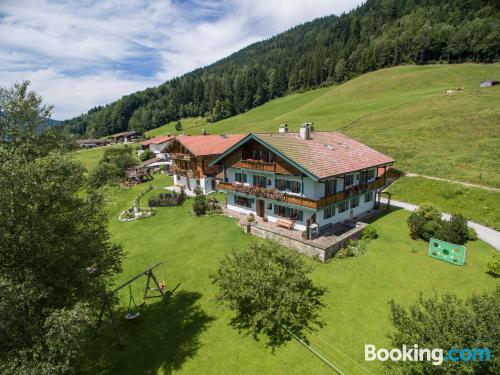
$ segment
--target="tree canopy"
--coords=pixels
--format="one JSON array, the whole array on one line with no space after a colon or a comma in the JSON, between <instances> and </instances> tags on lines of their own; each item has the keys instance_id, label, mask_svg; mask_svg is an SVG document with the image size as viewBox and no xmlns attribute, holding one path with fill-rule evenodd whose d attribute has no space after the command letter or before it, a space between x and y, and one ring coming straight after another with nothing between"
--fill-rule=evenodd
<instances>
[{"instance_id":1,"label":"tree canopy","mask_svg":"<svg viewBox=\"0 0 500 375\"><path fill-rule=\"evenodd\" d=\"M500 2L492 0L370 0L346 14L327 16L298 26L269 39L251 45L213 64L168 81L158 86L128 95L107 106L93 108L87 113L65 122L65 126L74 133L92 137L98 137L126 130L148 130L185 117L205 116L211 121L217 121L249 110L270 100L298 90L305 90L341 82L364 73L386 67L404 64L417 64L440 62L455 63L467 61L480 62L498 62L500 58Z\"/></svg>"},{"instance_id":2,"label":"tree canopy","mask_svg":"<svg viewBox=\"0 0 500 375\"><path fill-rule=\"evenodd\" d=\"M251 334L257 340L262 333L268 337L268 345L274 348L283 345L292 338L290 332L304 339L306 330L313 330L322 325L317 314L323 305L321 301L325 289L314 284L308 275L312 270L298 253L272 242L254 242L247 250L231 251L221 260L219 268L212 277L213 282L218 286L219 290L216 300L234 310L235 316L230 322L233 327Z\"/></svg>"},{"instance_id":3,"label":"tree canopy","mask_svg":"<svg viewBox=\"0 0 500 375\"><path fill-rule=\"evenodd\" d=\"M65 373L75 371L73 365L101 297L120 270L124 254L121 247L110 242L102 196L92 191L85 191L86 182L83 166L62 146L65 142L56 131L48 134L39 126L50 113L50 108L42 105L42 99L29 89L29 83L25 82L0 91L0 135L0 213L0 307L0 373Z\"/></svg>"},{"instance_id":4,"label":"tree canopy","mask_svg":"<svg viewBox=\"0 0 500 375\"><path fill-rule=\"evenodd\" d=\"M391 302L392 320L395 330L392 335L392 347L400 348L404 345L410 346L417 343L420 348L441 349L448 350L452 348L464 349L487 348L491 350L490 361L460 361L456 362L450 361L444 362L438 366L426 361L386 361L387 368L390 373L399 374L498 374L500 370L500 313L500 286L488 294L474 296L466 300L459 299L456 295L446 294L425 298L421 296L418 301L407 310L393 301Z\"/></svg>"}]
</instances>

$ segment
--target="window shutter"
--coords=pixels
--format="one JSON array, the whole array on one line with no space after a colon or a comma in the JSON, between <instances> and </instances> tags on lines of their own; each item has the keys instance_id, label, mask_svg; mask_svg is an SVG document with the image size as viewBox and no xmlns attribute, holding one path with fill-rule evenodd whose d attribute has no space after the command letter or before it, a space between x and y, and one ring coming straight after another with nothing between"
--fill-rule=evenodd
<instances>
[{"instance_id":1,"label":"window shutter","mask_svg":"<svg viewBox=\"0 0 500 375\"><path fill-rule=\"evenodd\" d=\"M243 179L243 182L246 183L247 181L247 175L245 174L242 175Z\"/></svg>"},{"instance_id":2,"label":"window shutter","mask_svg":"<svg viewBox=\"0 0 500 375\"><path fill-rule=\"evenodd\" d=\"M298 219L299 221L303 221L303 211L299 210L298 213Z\"/></svg>"},{"instance_id":3,"label":"window shutter","mask_svg":"<svg viewBox=\"0 0 500 375\"><path fill-rule=\"evenodd\" d=\"M253 184L254 186L257 185L256 180L257 182L256 175L253 175Z\"/></svg>"}]
</instances>

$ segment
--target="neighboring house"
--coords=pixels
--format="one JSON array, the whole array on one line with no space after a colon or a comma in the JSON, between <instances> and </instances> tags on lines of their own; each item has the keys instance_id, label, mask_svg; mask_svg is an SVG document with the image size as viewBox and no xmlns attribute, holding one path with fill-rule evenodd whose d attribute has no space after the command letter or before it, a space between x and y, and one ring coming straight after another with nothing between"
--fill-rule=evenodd
<instances>
[{"instance_id":1,"label":"neighboring house","mask_svg":"<svg viewBox=\"0 0 500 375\"><path fill-rule=\"evenodd\" d=\"M166 136L160 136L141 142L141 153L147 149L155 153L156 156L163 157L168 157L167 148L171 144L175 137L168 135Z\"/></svg>"},{"instance_id":2,"label":"neighboring house","mask_svg":"<svg viewBox=\"0 0 500 375\"><path fill-rule=\"evenodd\" d=\"M125 132L122 132L114 134L110 136L109 137L112 142L117 143L125 143L137 141L143 138L143 133L138 131L129 131Z\"/></svg>"},{"instance_id":3,"label":"neighboring house","mask_svg":"<svg viewBox=\"0 0 500 375\"><path fill-rule=\"evenodd\" d=\"M500 81L494 80L485 80L480 83L480 87L484 88L485 87L490 87L495 86L500 84Z\"/></svg>"},{"instance_id":4,"label":"neighboring house","mask_svg":"<svg viewBox=\"0 0 500 375\"><path fill-rule=\"evenodd\" d=\"M95 139L78 139L77 141L76 139L77 146L78 145L83 148L91 148L110 145L108 144L111 143L107 140Z\"/></svg>"},{"instance_id":5,"label":"neighboring house","mask_svg":"<svg viewBox=\"0 0 500 375\"><path fill-rule=\"evenodd\" d=\"M188 192L193 192L198 186L205 195L214 190L215 190L214 178L218 171L216 167L210 167L208 164L223 152L243 139L247 135L244 134L240 135L223 135L177 136L170 146L168 151L173 162L173 167L174 185L178 187L182 187Z\"/></svg>"},{"instance_id":6,"label":"neighboring house","mask_svg":"<svg viewBox=\"0 0 500 375\"><path fill-rule=\"evenodd\" d=\"M266 218L271 222L277 222L297 230L308 230L310 225L317 224L321 232L337 223L353 219L374 208L377 193L385 183L385 171L395 160L361 143L338 132L314 132L308 124L302 126L299 133L289 133L286 128L272 134L249 134L212 161L209 166L213 167L217 165L222 171L222 180L217 182L217 189L227 192L227 209L246 214L253 214L258 217ZM382 171L379 178L379 167Z\"/></svg>"}]
</instances>

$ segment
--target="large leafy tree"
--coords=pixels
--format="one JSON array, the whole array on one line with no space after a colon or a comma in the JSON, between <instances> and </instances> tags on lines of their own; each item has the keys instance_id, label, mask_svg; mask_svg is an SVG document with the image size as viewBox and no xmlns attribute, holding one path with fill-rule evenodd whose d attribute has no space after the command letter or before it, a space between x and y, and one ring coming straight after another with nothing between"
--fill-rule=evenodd
<instances>
[{"instance_id":1,"label":"large leafy tree","mask_svg":"<svg viewBox=\"0 0 500 375\"><path fill-rule=\"evenodd\" d=\"M66 141L60 132L45 129L44 124L50 115L50 107L42 106L42 99L29 89L28 82L0 90L0 161L0 291L0 372L15 373L62 373L71 371L80 346L84 343L84 335L100 298L116 273L121 271L122 247L110 243L102 197L96 193L83 191L86 185L83 167L65 150Z\"/></svg>"},{"instance_id":2,"label":"large leafy tree","mask_svg":"<svg viewBox=\"0 0 500 375\"><path fill-rule=\"evenodd\" d=\"M391 302L392 320L395 330L392 336L392 347L400 348L404 345L410 346L417 343L420 348L441 348L446 350L453 348L489 348L491 352L490 361L481 361L459 362L447 361L438 366L428 362L408 361L386 362L388 372L397 374L500 374L500 286L495 290L487 294L474 296L464 301L454 295L446 294L426 299L421 296L417 302L407 310L393 301Z\"/></svg>"},{"instance_id":3,"label":"large leafy tree","mask_svg":"<svg viewBox=\"0 0 500 375\"><path fill-rule=\"evenodd\" d=\"M216 298L220 303L227 306L236 313L230 323L233 327L251 334L257 340L262 333L268 337L268 345L273 348L281 346L292 338L292 333L304 339L307 330L313 330L322 325L317 314L323 305L321 301L325 289L314 284L308 275L312 270L300 255L273 242L255 242L246 250L239 251L233 250L224 256L217 271L212 277L213 281L219 288L219 292Z\"/></svg>"}]
</instances>

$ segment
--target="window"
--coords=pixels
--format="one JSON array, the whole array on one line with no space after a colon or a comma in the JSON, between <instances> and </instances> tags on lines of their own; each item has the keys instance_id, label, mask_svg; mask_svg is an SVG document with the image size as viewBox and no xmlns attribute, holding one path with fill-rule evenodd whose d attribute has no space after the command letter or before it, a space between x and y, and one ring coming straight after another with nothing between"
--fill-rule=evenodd
<instances>
[{"instance_id":1,"label":"window","mask_svg":"<svg viewBox=\"0 0 500 375\"><path fill-rule=\"evenodd\" d=\"M344 180L345 182L345 186L349 186L353 184L354 180L354 175L350 174L352 175L345 175L345 179Z\"/></svg>"},{"instance_id":2,"label":"window","mask_svg":"<svg viewBox=\"0 0 500 375\"><path fill-rule=\"evenodd\" d=\"M235 204L240 206L252 208L253 199L236 195L234 197L234 202Z\"/></svg>"},{"instance_id":3,"label":"window","mask_svg":"<svg viewBox=\"0 0 500 375\"><path fill-rule=\"evenodd\" d=\"M275 204L274 207L274 213L278 216L287 218L293 220L302 221L303 219L303 212L294 208L292 208Z\"/></svg>"},{"instance_id":4,"label":"window","mask_svg":"<svg viewBox=\"0 0 500 375\"><path fill-rule=\"evenodd\" d=\"M364 184L367 183L368 179L368 175L367 171L362 171L359 176L360 176L359 178L359 182L360 184Z\"/></svg>"},{"instance_id":5,"label":"window","mask_svg":"<svg viewBox=\"0 0 500 375\"><path fill-rule=\"evenodd\" d=\"M372 201L373 197L373 191L372 191L365 193L364 198L364 202L368 202Z\"/></svg>"},{"instance_id":6,"label":"window","mask_svg":"<svg viewBox=\"0 0 500 375\"><path fill-rule=\"evenodd\" d=\"M338 209L338 213L341 213L346 211L347 209L347 201L343 201L341 202L337 205Z\"/></svg>"},{"instance_id":7,"label":"window","mask_svg":"<svg viewBox=\"0 0 500 375\"><path fill-rule=\"evenodd\" d=\"M272 203L267 203L267 208L266 206L267 210L272 210L273 208L273 207Z\"/></svg>"},{"instance_id":8,"label":"window","mask_svg":"<svg viewBox=\"0 0 500 375\"><path fill-rule=\"evenodd\" d=\"M295 193L300 193L301 191L301 182L299 181L291 180L287 180L279 178L280 179L276 179L276 188L280 190L289 191Z\"/></svg>"},{"instance_id":9,"label":"window","mask_svg":"<svg viewBox=\"0 0 500 375\"><path fill-rule=\"evenodd\" d=\"M247 181L247 175L243 173L239 172L236 172L235 175L235 181L242 183L246 183Z\"/></svg>"},{"instance_id":10,"label":"window","mask_svg":"<svg viewBox=\"0 0 500 375\"><path fill-rule=\"evenodd\" d=\"M266 176L256 175L254 175L253 178L253 184L254 186L263 187L265 188L267 185L267 180Z\"/></svg>"},{"instance_id":11,"label":"window","mask_svg":"<svg viewBox=\"0 0 500 375\"><path fill-rule=\"evenodd\" d=\"M351 198L351 209L354 208L358 207L359 205L359 196L358 196Z\"/></svg>"},{"instance_id":12,"label":"window","mask_svg":"<svg viewBox=\"0 0 500 375\"><path fill-rule=\"evenodd\" d=\"M331 205L333 206L329 206L324 209L324 219L327 219L333 217L335 214L335 206Z\"/></svg>"},{"instance_id":13,"label":"window","mask_svg":"<svg viewBox=\"0 0 500 375\"><path fill-rule=\"evenodd\" d=\"M375 176L375 169L371 169L369 170L368 171L368 180L370 180L374 178Z\"/></svg>"},{"instance_id":14,"label":"window","mask_svg":"<svg viewBox=\"0 0 500 375\"><path fill-rule=\"evenodd\" d=\"M261 160L264 162L274 162L274 154L271 152L267 150L252 150L252 158L255 160Z\"/></svg>"},{"instance_id":15,"label":"window","mask_svg":"<svg viewBox=\"0 0 500 375\"><path fill-rule=\"evenodd\" d=\"M330 179L332 180L327 180L325 184L325 195L334 194L337 192L337 180L335 179Z\"/></svg>"},{"instance_id":16,"label":"window","mask_svg":"<svg viewBox=\"0 0 500 375\"><path fill-rule=\"evenodd\" d=\"M200 179L196 179L196 186L200 186L201 184Z\"/></svg>"}]
</instances>

